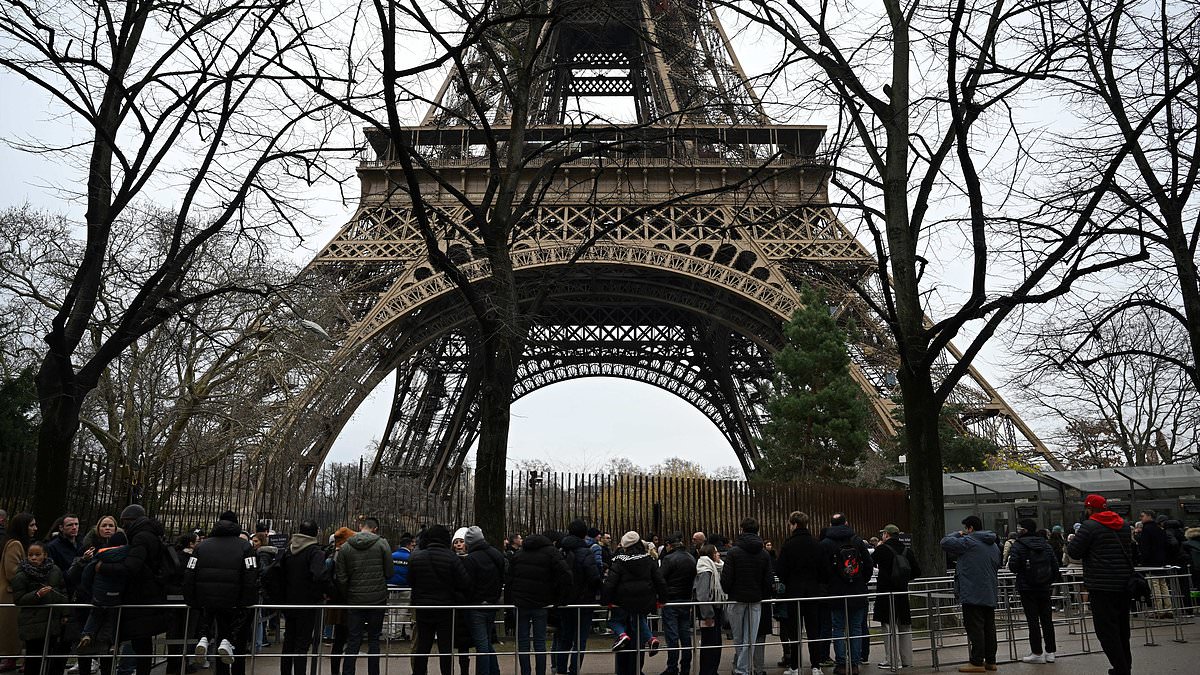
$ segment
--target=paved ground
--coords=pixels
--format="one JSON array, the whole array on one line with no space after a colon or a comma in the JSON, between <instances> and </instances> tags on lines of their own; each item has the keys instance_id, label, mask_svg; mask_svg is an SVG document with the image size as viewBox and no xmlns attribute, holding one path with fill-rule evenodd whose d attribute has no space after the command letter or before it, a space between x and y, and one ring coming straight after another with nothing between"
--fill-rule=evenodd
<instances>
[{"instance_id":1,"label":"paved ground","mask_svg":"<svg viewBox=\"0 0 1200 675\"><path fill-rule=\"evenodd\" d=\"M1023 632L1009 633L1002 625L999 637L1000 671L1017 675L1104 675L1108 670L1108 663L1095 640L1088 622L1086 632L1080 631L1077 623L1064 622L1057 630L1059 657L1054 664L1036 665L1021 663L1018 659L1029 651ZM1150 626L1135 622L1131 644L1133 648L1134 673L1169 675L1175 673L1194 675L1200 672L1200 623L1189 623L1176 627L1166 621ZM956 672L958 666L966 660L966 647L961 634L951 634L934 650L928 637L914 641L916 667L900 671L903 675L937 672ZM600 653L586 655L583 672L589 674L613 673L613 659L607 652L611 641L595 635L588 647ZM409 657L399 655L409 652L410 642L393 640L384 649L395 656L383 659L381 675L403 675L411 673ZM498 648L502 671L505 675L519 673L515 657L511 652L513 641L507 640ZM278 658L270 655L271 650L255 659L250 671L262 675L278 673ZM776 664L781 657L781 646L772 635L766 651L767 673L777 675L783 671ZM872 646L870 666L863 669L863 675L882 675L893 672L874 665L882 654L881 645ZM666 654L646 659L644 675L659 675L666 666ZM726 675L731 672L732 654L728 648L723 655L720 673ZM318 675L330 675L329 660L324 658ZM359 658L356 673L367 675L365 659ZM440 673L434 656L430 663L430 673ZM810 666L806 663L803 675L808 675ZM830 675L833 669L827 666L823 673ZM212 671L200 671L205 675Z\"/></svg>"}]
</instances>

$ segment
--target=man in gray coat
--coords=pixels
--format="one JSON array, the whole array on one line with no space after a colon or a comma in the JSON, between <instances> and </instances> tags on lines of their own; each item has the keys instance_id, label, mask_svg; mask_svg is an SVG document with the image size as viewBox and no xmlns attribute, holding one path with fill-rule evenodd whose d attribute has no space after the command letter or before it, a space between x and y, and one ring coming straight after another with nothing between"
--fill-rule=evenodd
<instances>
[{"instance_id":1,"label":"man in gray coat","mask_svg":"<svg viewBox=\"0 0 1200 675\"><path fill-rule=\"evenodd\" d=\"M940 543L945 552L956 556L955 589L963 609L963 619L968 638L970 663L959 668L959 672L977 673L997 670L996 652L997 648L995 613L997 602L998 571L1002 563L997 534L983 529L983 523L978 516L969 516L962 521L964 529L946 536Z\"/></svg>"}]
</instances>

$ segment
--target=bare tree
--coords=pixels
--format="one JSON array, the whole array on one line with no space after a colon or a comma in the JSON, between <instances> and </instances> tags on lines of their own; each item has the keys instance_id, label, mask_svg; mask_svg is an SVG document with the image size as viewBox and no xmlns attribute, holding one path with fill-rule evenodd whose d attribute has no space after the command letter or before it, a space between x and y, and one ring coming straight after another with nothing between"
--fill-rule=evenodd
<instances>
[{"instance_id":1,"label":"bare tree","mask_svg":"<svg viewBox=\"0 0 1200 675\"><path fill-rule=\"evenodd\" d=\"M1165 3L1146 0L1084 0L1072 3L1050 3L1046 10L1057 35L1045 41L1054 60L1047 74L1060 100L1078 117L1084 132L1064 137L1064 152L1056 159L1067 173L1092 174L1116 155L1126 157L1094 217L1105 220L1115 230L1138 233L1148 245L1149 259L1111 276L1071 302L1054 308L1053 315L1079 316L1057 358L1069 372L1074 370L1073 360L1090 378L1093 365L1110 358L1120 363L1110 368L1121 370L1150 358L1162 360L1172 373L1182 372L1200 393L1200 371L1196 361L1200 348L1200 275L1197 271L1197 245L1200 240L1200 148L1196 135L1200 97L1200 4L1193 0ZM1114 339L1125 333L1131 322L1162 335L1147 341Z\"/></svg>"},{"instance_id":2,"label":"bare tree","mask_svg":"<svg viewBox=\"0 0 1200 675\"><path fill-rule=\"evenodd\" d=\"M62 114L83 131L76 143L61 149L30 141L19 147L33 152L60 153L77 163L86 239L45 337L46 348L36 378L41 411L35 511L45 514L60 513L67 503L66 486L56 475L68 461L86 396L100 383L107 366L138 340L190 306L227 293L269 294L268 287L216 284L191 277L193 257L217 234L228 231L259 246L271 246L275 234L294 232L299 213L289 186L322 175L311 149L325 143L308 137L309 130L322 135L322 107L312 105L305 89L293 85L280 65L303 46L307 30L284 20L297 9L289 2L166 3L155 0L70 0L64 3L9 2L0 9L0 66L45 94ZM161 253L144 261L128 280L139 290L98 340L93 333L115 229L120 223L135 229L145 223L137 212L162 194L175 202L170 218L155 231L164 238ZM86 359L80 355L87 340L95 342Z\"/></svg>"},{"instance_id":3,"label":"bare tree","mask_svg":"<svg viewBox=\"0 0 1200 675\"><path fill-rule=\"evenodd\" d=\"M833 156L832 184L841 191L840 215L874 244L879 270L868 285L847 280L888 327L900 358L898 372L909 458L915 546L927 570L942 566L937 542L943 531L942 451L938 430L942 409L984 345L1016 310L1065 294L1076 280L1143 258L1134 234L1130 253L1102 237L1110 233L1092 219L1102 197L1111 189L1124 152L1102 161L1079 192L1074 211L1037 210L1021 192L1041 187L1027 171L1027 134L1036 132L1035 121L1021 118L1021 104L1045 78L1052 63L1039 30L1045 11L1041 3L959 0L936 4L883 0L874 11L851 3L804 4L796 0L728 1L725 7L782 38L786 47L779 77L787 77L789 102L808 114L818 110L836 116L838 125L829 149ZM950 247L959 252L967 281L958 293L945 276L953 265L930 255L930 251ZM955 338L967 342L957 359L947 359L947 350Z\"/></svg>"},{"instance_id":4,"label":"bare tree","mask_svg":"<svg viewBox=\"0 0 1200 675\"><path fill-rule=\"evenodd\" d=\"M1052 412L1052 419L1064 422L1056 432L1065 464L1079 468L1132 465L1137 466L1193 461L1197 458L1200 400L1185 368L1155 355L1184 353L1188 348L1186 334L1178 323L1166 323L1167 332L1154 325L1157 313L1148 308L1138 312L1123 312L1094 331L1086 322L1079 328L1090 334L1085 353L1075 347L1078 335L1063 329L1063 322L1050 320L1041 327L1039 340L1025 346L1026 364L1016 381L1030 401ZM1063 358L1073 352L1074 358Z\"/></svg>"},{"instance_id":5,"label":"bare tree","mask_svg":"<svg viewBox=\"0 0 1200 675\"><path fill-rule=\"evenodd\" d=\"M95 450L109 466L145 485L174 462L196 470L210 466L261 443L280 396L287 388L286 376L300 362L321 362L329 340L285 308L298 300L278 295L270 306L254 294L226 293L187 306L133 342L104 368L96 387L88 394L80 412L80 422L87 433L76 438L76 446ZM0 215L0 291L10 311L23 318L20 329L6 334L6 351L19 355L27 365L37 364L34 348L53 318L71 281L74 261L82 255L82 243L72 239L67 221L25 208L9 210ZM91 359L141 290L137 271L161 253L172 216L166 213L149 213L147 222L136 228L117 226L111 236L106 273L97 292L97 311L78 353L80 359ZM296 274L291 263L274 258L275 253L225 231L214 236L194 255L190 265L190 278L216 287L284 287ZM304 287L290 287L291 294L302 292Z\"/></svg>"}]
</instances>

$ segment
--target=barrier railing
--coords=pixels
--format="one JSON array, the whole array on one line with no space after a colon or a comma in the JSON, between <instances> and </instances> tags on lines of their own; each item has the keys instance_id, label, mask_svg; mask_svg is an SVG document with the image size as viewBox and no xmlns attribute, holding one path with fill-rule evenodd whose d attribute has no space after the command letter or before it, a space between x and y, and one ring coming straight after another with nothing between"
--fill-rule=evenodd
<instances>
[{"instance_id":1,"label":"barrier railing","mask_svg":"<svg viewBox=\"0 0 1200 675\"><path fill-rule=\"evenodd\" d=\"M515 672L522 672L522 660L545 660L558 668L558 659L583 659L614 654L608 647L590 648L577 640L563 641L561 624L550 643L550 631L543 629L549 609L559 614L574 613L585 626L603 620L608 607L593 605L569 605L550 608L522 608L505 604L483 605L427 606L396 603L376 606L260 604L244 608L234 636L208 631L214 621L229 621L229 615L211 616L180 603L157 605L124 605L108 609L116 613L113 635L119 635L132 610L156 610L171 628L155 640L150 654L72 654L53 638L53 629L74 622L77 629L94 606L85 604L51 604L35 606L50 612L38 654L26 654L26 675L61 675L68 659L78 656L81 675L89 673L91 660L100 660L100 675L117 675L121 659L132 659L139 674L166 660L166 675L182 674L200 636L210 637L209 658L222 658L216 653L220 637L233 637L239 649L230 660L254 663L260 660L315 659L297 672L344 675L355 668L343 661L361 656L324 652L321 636L328 625L349 632L344 619L336 621L335 613L379 612L368 619L378 624L378 647L368 643L366 658L381 658L385 673L390 673L394 659L446 658L479 662L490 655L473 651L461 631L473 611L487 613L490 640L508 612L515 614L518 630L524 620L535 618L535 628L515 631L529 636L511 643L493 640L497 661L511 662ZM894 657L903 652L901 645L911 641L913 654L927 653L933 668L962 663L948 652L967 645L960 606L954 596L952 576L912 580L908 592L872 592L858 595L763 600L761 613L789 612L796 618L794 639L768 639L774 636L745 635L744 627L729 627L733 637L716 647L719 660L746 649L754 672L763 670L766 646L796 650L795 667L812 667L809 647L828 645L852 662L855 644L868 650L879 646ZM1150 577L1155 600L1133 612L1135 637L1140 633L1146 645L1156 645L1156 633L1167 631L1172 642L1186 642L1183 625L1193 622L1188 575L1177 568L1138 568ZM1062 580L1052 586L1056 632L1064 626L1078 648L1058 651L1060 657L1093 652L1086 591L1082 583L1082 570L1065 568ZM996 616L997 643L1007 647L1008 662L1018 660L1027 626L1013 574L1000 573ZM307 628L301 621L305 612L317 615L310 635L299 638L306 651L260 652L253 647L254 629L269 613L283 614L281 631ZM726 619L738 602L671 602L667 607L690 607L690 646L660 647L654 651L689 653L694 664L709 646L700 646L697 628L699 605L720 606ZM414 634L414 627L449 629L448 651L416 651L415 641L406 649L393 649L398 633ZM842 629L810 638L804 620L805 606L814 603L843 616ZM629 622L633 643L626 658L640 660L652 655L647 642L661 630L644 635L639 621ZM888 632L860 632L880 603L888 603ZM895 622L897 601L906 598L911 608L912 622L906 625ZM521 642L538 642L539 636L548 643L545 649L519 646ZM30 610L30 606L0 605L0 612ZM858 605L866 616L857 626L848 625L849 618L859 618ZM895 671L906 664L888 658L888 667ZM661 613L646 615L649 624L661 622ZM0 658L20 658L22 654L0 654Z\"/></svg>"}]
</instances>

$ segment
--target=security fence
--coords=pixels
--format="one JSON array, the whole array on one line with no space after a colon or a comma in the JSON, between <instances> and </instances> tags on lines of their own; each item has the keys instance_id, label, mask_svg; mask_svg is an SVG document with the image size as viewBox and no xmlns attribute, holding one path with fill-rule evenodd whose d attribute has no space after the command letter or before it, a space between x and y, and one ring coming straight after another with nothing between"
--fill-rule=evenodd
<instances>
[{"instance_id":1,"label":"security fence","mask_svg":"<svg viewBox=\"0 0 1200 675\"><path fill-rule=\"evenodd\" d=\"M280 672L281 660L308 656L308 675L344 672L342 649L351 616L365 616L368 631L372 621L381 621L378 650L364 641L367 652L350 658L380 657L384 675L410 672L413 657L445 658L466 663L485 657L473 651L463 631L472 612L484 611L500 641L493 646L503 673L521 673L521 660L541 657L557 668L557 658L584 657L579 672L621 672L621 659L652 660L661 652L688 652L694 665L706 650L718 658L725 673L736 650L764 648L761 658L776 659L781 648L799 649L798 664L806 668L821 667L809 661L809 644L828 647L837 641L850 654L851 641L858 640L874 660L881 660L889 642L911 639L915 665L938 668L965 663L967 641L960 606L954 598L952 577L913 580L907 593L869 593L864 596L833 596L763 601L762 616L793 612L798 619L796 640L780 640L778 622L772 635L753 635L743 642L725 636L716 647L702 647L694 636L690 647L668 647L661 636L661 615L649 615L649 635L641 634L636 622L628 623L634 637L629 647L614 655L609 636L599 635L613 610L593 605L571 605L549 609L550 614L575 613L596 626L587 644L563 648L553 621L544 635L546 648L535 648L509 635L505 617L521 622L529 612L547 612L546 608L525 610L508 605L445 606L259 605L243 609L245 620L234 639L237 648L225 660L272 673ZM1139 568L1162 582L1163 593L1133 612L1131 644L1186 643L1185 627L1194 624L1189 575L1176 568ZM120 658L167 663L164 675L183 675L186 663L195 659L197 638L210 637L208 659L221 659L213 626L202 613L181 604L117 607L117 632L126 612L146 608L158 610L171 629L155 640L153 653L134 654L122 649ZM850 634L809 640L800 603L822 603L827 611L845 611L857 600L867 599L869 617L881 603L895 604L903 596L912 607L912 624L882 632L876 627L863 636ZM1065 569L1062 581L1053 585L1058 659L1100 651L1081 579L1075 570ZM1018 661L1026 649L1026 622L1011 573L1000 574L999 603L995 611L999 663ZM287 634L289 617L301 618L306 611L317 620L312 630L304 623L303 652L247 649L256 627L269 625L282 613L281 633ZM422 629L414 623L422 611L440 613L454 638L446 642L447 651L418 651L408 637ZM69 645L58 645L46 635L39 654L26 654L26 675L55 675L71 657ZM46 604L58 616L77 622L90 605ZM100 659L100 675L115 675L119 659L92 652L85 657ZM729 608L737 603L672 602L666 607L692 607L714 604ZM13 605L0 605L0 611L17 611ZM902 664L889 663L887 669L898 671ZM690 632L695 634L696 617L693 613ZM21 656L1 653L0 658ZM50 620L46 630L59 622Z\"/></svg>"},{"instance_id":2,"label":"security fence","mask_svg":"<svg viewBox=\"0 0 1200 675\"><path fill-rule=\"evenodd\" d=\"M166 462L152 469L133 470L94 458L77 458L61 469L71 497L70 509L81 517L85 530L102 515L119 513L126 504L137 501L163 523L168 533L208 527L219 513L232 509L245 524L268 519L275 531L291 532L295 523L311 517L324 529L352 523L360 515L378 518L387 537L405 531L416 532L426 524L464 525L473 523L473 475L465 471L445 493L430 494L415 476L367 475L362 464L330 464L321 469L309 484L298 485L254 460L236 457L210 462L197 460ZM618 537L627 530L664 535L674 531L736 534L740 520L748 515L759 519L764 537L783 543L787 513L798 509L814 515L819 523L840 510L865 534L891 523L906 531L910 525L906 492L821 484L757 482L632 474L599 474L513 471L508 473L506 533L563 529L576 516ZM12 514L30 507L33 500L34 471L32 457L0 452L0 464L6 468L0 480L0 506ZM45 532L55 514L37 514Z\"/></svg>"}]
</instances>

